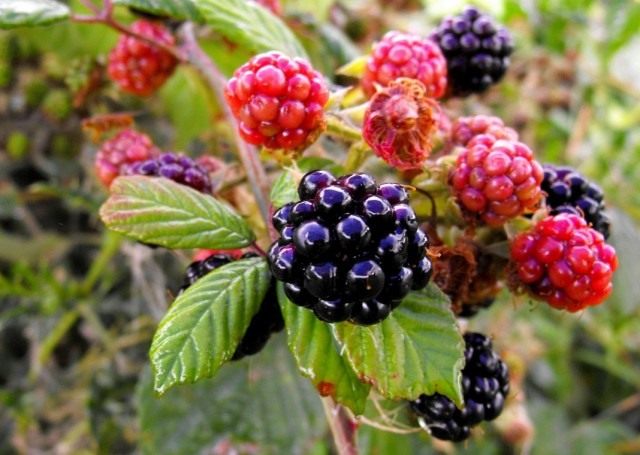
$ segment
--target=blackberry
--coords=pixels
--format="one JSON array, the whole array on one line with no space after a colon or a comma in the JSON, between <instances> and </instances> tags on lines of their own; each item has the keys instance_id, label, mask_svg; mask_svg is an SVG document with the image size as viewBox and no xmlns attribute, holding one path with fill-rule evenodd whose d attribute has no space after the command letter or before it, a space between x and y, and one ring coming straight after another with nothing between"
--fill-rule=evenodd
<instances>
[{"instance_id":1,"label":"blackberry","mask_svg":"<svg viewBox=\"0 0 640 455\"><path fill-rule=\"evenodd\" d=\"M280 332L284 327L284 322L277 299L275 282L273 279L258 311L253 317L231 360L238 360L244 357L258 353L267 343L272 333ZM236 260L231 254L217 253L211 255L205 259L191 263L185 272L183 284L178 292L178 296L200 278L217 268ZM242 255L239 259L257 257L258 255L250 252Z\"/></svg>"},{"instance_id":2,"label":"blackberry","mask_svg":"<svg viewBox=\"0 0 640 455\"><path fill-rule=\"evenodd\" d=\"M460 15L445 18L430 37L438 44L447 61L449 92L455 96L464 96L474 93L480 93L499 81L505 73L510 63L509 57L513 50L513 40L509 31L505 28L497 25L490 16L482 13L474 7L468 7Z\"/></svg>"},{"instance_id":3,"label":"blackberry","mask_svg":"<svg viewBox=\"0 0 640 455\"><path fill-rule=\"evenodd\" d=\"M544 164L544 178L542 184L542 189L546 194L545 200L547 205L551 210L551 214L567 213L581 216L596 230L608 239L610 232L610 218L605 212L604 195L602 189L596 184L588 180L573 168Z\"/></svg>"},{"instance_id":4,"label":"blackberry","mask_svg":"<svg viewBox=\"0 0 640 455\"><path fill-rule=\"evenodd\" d=\"M429 429L432 436L438 439L457 442L467 439L470 435L470 429L481 422L493 420L501 414L509 389L509 374L507 366L492 349L491 339L480 333L469 332L464 335L465 345L465 366L462 372L462 381L464 404L463 409L458 409L450 399L438 393L431 395L422 395L416 400L410 402L410 407Z\"/></svg>"},{"instance_id":5,"label":"blackberry","mask_svg":"<svg viewBox=\"0 0 640 455\"><path fill-rule=\"evenodd\" d=\"M124 170L125 175L139 175L163 177L187 186L204 193L211 193L212 189L212 184L208 172L191 158L185 155L168 152L156 157L127 166Z\"/></svg>"},{"instance_id":6,"label":"blackberry","mask_svg":"<svg viewBox=\"0 0 640 455\"><path fill-rule=\"evenodd\" d=\"M288 204L275 211L272 219L273 225L280 233L280 237L270 248L268 258L273 276L285 284L284 289L288 298L295 304L312 310L319 319L332 323L348 320L354 324L367 325L381 322L397 306L410 290L424 288L431 277L432 265L426 254L429 243L428 237L418 226L418 221L413 210L408 204L408 194L403 186L396 184L383 184L378 186L371 176L361 173L351 174L336 178L327 171L318 170L307 173L301 180L298 190L301 201Z\"/></svg>"}]
</instances>

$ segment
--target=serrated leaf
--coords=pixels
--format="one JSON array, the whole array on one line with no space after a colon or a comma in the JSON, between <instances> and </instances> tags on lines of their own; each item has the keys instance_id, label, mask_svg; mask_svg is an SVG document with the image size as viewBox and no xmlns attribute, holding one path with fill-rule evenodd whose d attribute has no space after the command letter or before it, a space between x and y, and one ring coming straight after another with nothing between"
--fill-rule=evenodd
<instances>
[{"instance_id":1,"label":"serrated leaf","mask_svg":"<svg viewBox=\"0 0 640 455\"><path fill-rule=\"evenodd\" d=\"M100 209L100 215L104 223L111 229L143 242L171 248L195 248L228 249L240 248L250 245L256 238L247 223L227 205L209 196L167 179L141 176L118 177L110 187L110 196Z\"/></svg>"},{"instance_id":2,"label":"serrated leaf","mask_svg":"<svg viewBox=\"0 0 640 455\"><path fill-rule=\"evenodd\" d=\"M243 453L242 444L251 443L260 454L305 454L314 440L320 439L326 430L326 424L320 401L308 381L299 375L281 335L274 335L263 351L256 355L225 365L214 379L207 379L190 386L176 388L159 397L154 393L151 374L147 370L139 382L136 397L141 434L140 449L144 454L162 455L210 453L212 448L222 441L228 441Z\"/></svg>"},{"instance_id":3,"label":"serrated leaf","mask_svg":"<svg viewBox=\"0 0 640 455\"><path fill-rule=\"evenodd\" d=\"M266 261L262 258L253 258L233 262L217 269L204 276L177 298L161 322L153 338L150 350L151 363L154 370L155 391L163 393L175 384L192 383L200 379L214 376L221 365L232 357L253 316L257 312L269 286L270 278Z\"/></svg>"},{"instance_id":4,"label":"serrated leaf","mask_svg":"<svg viewBox=\"0 0 640 455\"><path fill-rule=\"evenodd\" d=\"M2 0L0 3L0 27L5 29L24 26L34 26L50 24L64 20L68 18L70 14L69 8L65 5L56 1L50 0Z\"/></svg>"},{"instance_id":5,"label":"serrated leaf","mask_svg":"<svg viewBox=\"0 0 640 455\"><path fill-rule=\"evenodd\" d=\"M294 201L298 199L297 186L293 173L285 168L274 182L270 194L270 198L271 202L274 207L281 207L286 204Z\"/></svg>"},{"instance_id":6,"label":"serrated leaf","mask_svg":"<svg viewBox=\"0 0 640 455\"><path fill-rule=\"evenodd\" d=\"M334 330L338 339L342 344L351 365L362 380L370 383L384 396L391 399L415 399L421 394L431 394L438 392L449 397L458 404L462 404L462 395L460 383L460 372L464 364L464 342L457 328L455 318L450 309L450 301L435 285L431 284L422 291L410 293L385 321L377 325L365 327L347 323L335 324Z\"/></svg>"},{"instance_id":7,"label":"serrated leaf","mask_svg":"<svg viewBox=\"0 0 640 455\"><path fill-rule=\"evenodd\" d=\"M340 353L329 325L317 319L311 311L295 305L289 301L285 295L281 285L278 287L278 297L286 326L289 347L302 374L310 379L318 391L323 396L331 396L336 401L350 408L357 415L364 413L367 398L370 390L370 386L360 381L344 357Z\"/></svg>"},{"instance_id":8,"label":"serrated leaf","mask_svg":"<svg viewBox=\"0 0 640 455\"><path fill-rule=\"evenodd\" d=\"M292 57L300 57L307 58L306 52L295 36L283 21L265 8L252 1L242 0L201 0L196 3L199 12L204 18L207 24L211 25L216 31L235 43L258 52L278 50Z\"/></svg>"},{"instance_id":9,"label":"serrated leaf","mask_svg":"<svg viewBox=\"0 0 640 455\"><path fill-rule=\"evenodd\" d=\"M198 22L202 22L202 18L197 9L195 0L115 0L114 3L125 6L129 6L148 13L170 17L175 19L190 20Z\"/></svg>"}]
</instances>

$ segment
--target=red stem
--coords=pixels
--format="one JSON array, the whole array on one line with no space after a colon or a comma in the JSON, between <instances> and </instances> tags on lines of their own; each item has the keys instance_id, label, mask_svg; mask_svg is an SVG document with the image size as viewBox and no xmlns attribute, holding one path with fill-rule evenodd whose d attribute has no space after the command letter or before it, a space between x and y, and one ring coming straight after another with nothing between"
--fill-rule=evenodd
<instances>
[{"instance_id":1,"label":"red stem","mask_svg":"<svg viewBox=\"0 0 640 455\"><path fill-rule=\"evenodd\" d=\"M359 452L357 447L356 438L357 423L351 418L345 408L338 404L330 397L323 397L322 402L325 413L334 441L338 455L358 455Z\"/></svg>"}]
</instances>

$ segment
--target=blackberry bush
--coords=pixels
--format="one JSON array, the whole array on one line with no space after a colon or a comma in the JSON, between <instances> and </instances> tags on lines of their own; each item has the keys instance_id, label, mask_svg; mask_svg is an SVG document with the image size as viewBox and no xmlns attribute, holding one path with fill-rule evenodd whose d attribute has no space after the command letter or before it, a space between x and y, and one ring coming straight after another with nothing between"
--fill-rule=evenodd
<instances>
[{"instance_id":1,"label":"blackberry bush","mask_svg":"<svg viewBox=\"0 0 640 455\"><path fill-rule=\"evenodd\" d=\"M357 173L336 178L328 171L311 171L302 178L298 188L299 202L287 204L276 211L273 217L273 227L280 232L280 239L273 244L269 251L269 261L273 275L283 283L286 295L295 304L312 310L319 319L331 323L349 320L352 324L366 325L375 324L385 319L410 291L425 288L432 273L432 264L426 253L429 238L418 226L418 221L412 208L408 205L409 199L406 189L398 184L378 184L369 174Z\"/></svg>"},{"instance_id":2,"label":"blackberry bush","mask_svg":"<svg viewBox=\"0 0 640 455\"><path fill-rule=\"evenodd\" d=\"M477 425L483 421L492 421L500 415L504 407L509 391L509 371L505 363L492 349L491 339L480 333L469 332L464 335L465 347L465 366L462 372L462 385L464 397L464 407L460 409L447 397L437 393L433 395L422 395L416 400L410 403L411 409L424 422L432 436L438 439L460 442L470 437L472 427Z\"/></svg>"},{"instance_id":3,"label":"blackberry bush","mask_svg":"<svg viewBox=\"0 0 640 455\"><path fill-rule=\"evenodd\" d=\"M509 57L513 50L513 40L508 30L496 24L492 18L473 7L468 7L459 15L452 17L445 18L430 36L439 46L446 59L449 91L454 96L464 96L474 93L480 93L499 81L505 75L510 63Z\"/></svg>"}]
</instances>

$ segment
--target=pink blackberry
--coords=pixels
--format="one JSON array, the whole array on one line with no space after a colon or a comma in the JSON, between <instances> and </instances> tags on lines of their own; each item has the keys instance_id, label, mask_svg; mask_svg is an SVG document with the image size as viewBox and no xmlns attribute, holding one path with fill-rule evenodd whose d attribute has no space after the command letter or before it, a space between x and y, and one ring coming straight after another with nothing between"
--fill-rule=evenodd
<instances>
[{"instance_id":1,"label":"pink blackberry","mask_svg":"<svg viewBox=\"0 0 640 455\"><path fill-rule=\"evenodd\" d=\"M154 145L148 136L132 129L125 129L103 144L97 154L95 162L95 168L97 176L104 186L108 188L116 177L122 174L123 168L148 159L158 155L160 152Z\"/></svg>"},{"instance_id":2,"label":"pink blackberry","mask_svg":"<svg viewBox=\"0 0 640 455\"><path fill-rule=\"evenodd\" d=\"M111 79L124 91L140 96L147 96L153 94L172 74L178 62L174 55L157 46L128 35L122 35L115 47L109 54L108 65L108 73ZM133 31L155 42L168 46L175 46L175 39L170 30L161 23L144 19L139 19L130 26Z\"/></svg>"},{"instance_id":3,"label":"pink blackberry","mask_svg":"<svg viewBox=\"0 0 640 455\"><path fill-rule=\"evenodd\" d=\"M497 140L492 136L484 134L473 138L459 156L450 177L450 183L460 206L468 216L478 218L490 226L497 227L509 220L526 212L534 210L542 199L541 185L543 174L542 166L533 158L533 152L523 143L511 140Z\"/></svg>"},{"instance_id":4,"label":"pink blackberry","mask_svg":"<svg viewBox=\"0 0 640 455\"><path fill-rule=\"evenodd\" d=\"M235 71L234 76L229 80L225 89L225 98L237 120L240 134L246 142L271 149L300 150L313 143L325 127L324 114L324 106L329 98L329 92L322 75L311 67L304 59L288 57L278 52L268 52L256 56Z\"/></svg>"},{"instance_id":5,"label":"pink blackberry","mask_svg":"<svg viewBox=\"0 0 640 455\"><path fill-rule=\"evenodd\" d=\"M497 117L484 115L475 115L477 116L463 117L459 118L453 123L451 134L451 142L453 146L465 146L476 136L482 134L487 134L492 136L496 139L502 139L514 141L518 141L518 134L514 129L507 127L501 119Z\"/></svg>"},{"instance_id":6,"label":"pink blackberry","mask_svg":"<svg viewBox=\"0 0 640 455\"><path fill-rule=\"evenodd\" d=\"M125 175L139 175L163 177L187 186L204 193L211 193L212 189L212 184L208 172L191 158L182 154L170 153L163 153L162 155L126 167L124 171Z\"/></svg>"},{"instance_id":7,"label":"pink blackberry","mask_svg":"<svg viewBox=\"0 0 640 455\"><path fill-rule=\"evenodd\" d=\"M554 308L563 309L573 312L602 303L612 292L612 277L618 265L615 249L606 243L602 234L587 225L586 221L579 215L562 213L557 215L548 217L537 223L532 230L520 234L511 242L511 259L517 279L534 297L545 301Z\"/></svg>"},{"instance_id":8,"label":"pink blackberry","mask_svg":"<svg viewBox=\"0 0 640 455\"><path fill-rule=\"evenodd\" d=\"M401 77L416 79L425 85L427 95L434 98L440 98L445 94L447 82L447 74L446 61L437 45L433 41L419 36L395 31L390 31L382 39L374 45L371 53L367 60L366 68L362 80L362 87L366 95L370 97L376 92L376 86L385 87L391 82Z\"/></svg>"}]
</instances>

